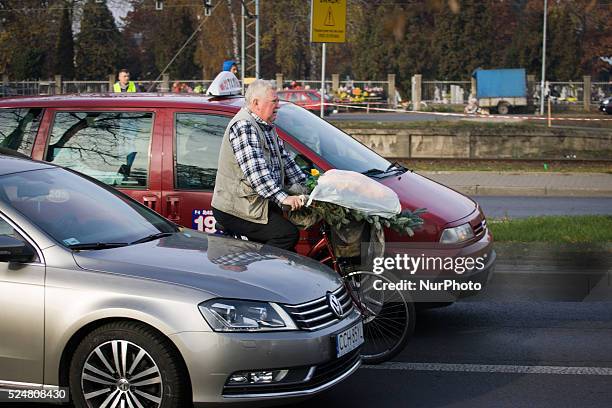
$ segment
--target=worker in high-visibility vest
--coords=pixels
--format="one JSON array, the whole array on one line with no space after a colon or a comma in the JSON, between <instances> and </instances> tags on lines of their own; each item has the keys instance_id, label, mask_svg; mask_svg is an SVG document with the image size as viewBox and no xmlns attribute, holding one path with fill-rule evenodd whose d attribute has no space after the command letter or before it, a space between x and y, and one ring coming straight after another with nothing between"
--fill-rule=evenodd
<instances>
[{"instance_id":1,"label":"worker in high-visibility vest","mask_svg":"<svg viewBox=\"0 0 612 408\"><path fill-rule=\"evenodd\" d=\"M138 92L139 90L136 84L132 81L130 81L130 72L126 69L120 69L118 76L118 82L114 83L113 89L115 93L132 92Z\"/></svg>"}]
</instances>

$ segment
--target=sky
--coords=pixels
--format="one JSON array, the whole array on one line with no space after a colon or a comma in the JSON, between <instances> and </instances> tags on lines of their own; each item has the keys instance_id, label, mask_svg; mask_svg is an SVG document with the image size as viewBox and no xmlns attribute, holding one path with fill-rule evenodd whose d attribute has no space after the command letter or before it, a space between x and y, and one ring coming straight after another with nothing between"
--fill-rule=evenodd
<instances>
[{"instance_id":1,"label":"sky","mask_svg":"<svg viewBox=\"0 0 612 408\"><path fill-rule=\"evenodd\" d=\"M123 24L122 20L127 14L131 10L131 6L128 1L124 0L112 0L108 2L110 10L115 18L117 26L122 29Z\"/></svg>"}]
</instances>

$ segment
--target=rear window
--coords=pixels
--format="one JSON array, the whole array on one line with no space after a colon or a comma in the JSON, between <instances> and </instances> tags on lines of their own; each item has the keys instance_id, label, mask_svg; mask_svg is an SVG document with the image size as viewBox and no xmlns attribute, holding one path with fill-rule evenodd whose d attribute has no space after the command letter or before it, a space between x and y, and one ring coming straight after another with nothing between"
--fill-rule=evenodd
<instances>
[{"instance_id":1,"label":"rear window","mask_svg":"<svg viewBox=\"0 0 612 408\"><path fill-rule=\"evenodd\" d=\"M47 161L73 169L114 187L125 188L143 188L148 187L149 157L153 117L152 112L60 112L56 113L46 156Z\"/></svg>"},{"instance_id":2,"label":"rear window","mask_svg":"<svg viewBox=\"0 0 612 408\"><path fill-rule=\"evenodd\" d=\"M22 108L20 109L0 109L0 147L11 149L30 156L31 155L34 142L39 126L42 115L42 108Z\"/></svg>"}]
</instances>

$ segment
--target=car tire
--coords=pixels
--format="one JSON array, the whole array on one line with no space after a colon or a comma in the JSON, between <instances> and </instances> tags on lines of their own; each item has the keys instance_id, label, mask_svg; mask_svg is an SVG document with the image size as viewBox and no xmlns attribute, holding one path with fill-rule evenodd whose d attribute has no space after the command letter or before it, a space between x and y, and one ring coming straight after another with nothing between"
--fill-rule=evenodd
<instances>
[{"instance_id":1,"label":"car tire","mask_svg":"<svg viewBox=\"0 0 612 408\"><path fill-rule=\"evenodd\" d=\"M122 321L106 324L89 333L78 345L70 364L69 378L70 390L75 407L79 408L103 406L106 401L108 406L141 406L145 408L178 408L191 406L190 384L180 357L166 338L148 326L135 322Z\"/></svg>"}]
</instances>

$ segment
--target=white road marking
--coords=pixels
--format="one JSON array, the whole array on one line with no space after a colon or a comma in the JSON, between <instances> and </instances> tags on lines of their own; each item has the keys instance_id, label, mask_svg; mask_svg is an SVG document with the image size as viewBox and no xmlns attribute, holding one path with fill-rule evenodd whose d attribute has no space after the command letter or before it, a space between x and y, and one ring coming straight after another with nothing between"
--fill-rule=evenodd
<instances>
[{"instance_id":1,"label":"white road marking","mask_svg":"<svg viewBox=\"0 0 612 408\"><path fill-rule=\"evenodd\" d=\"M465 372L494 373L531 374L579 375L595 375L612 376L612 368L606 367L578 367L556 366L532 366L510 365L492 365L470 364L423 363L392 362L388 362L378 365L364 365L361 367L367 369L390 370L430 371Z\"/></svg>"}]
</instances>

